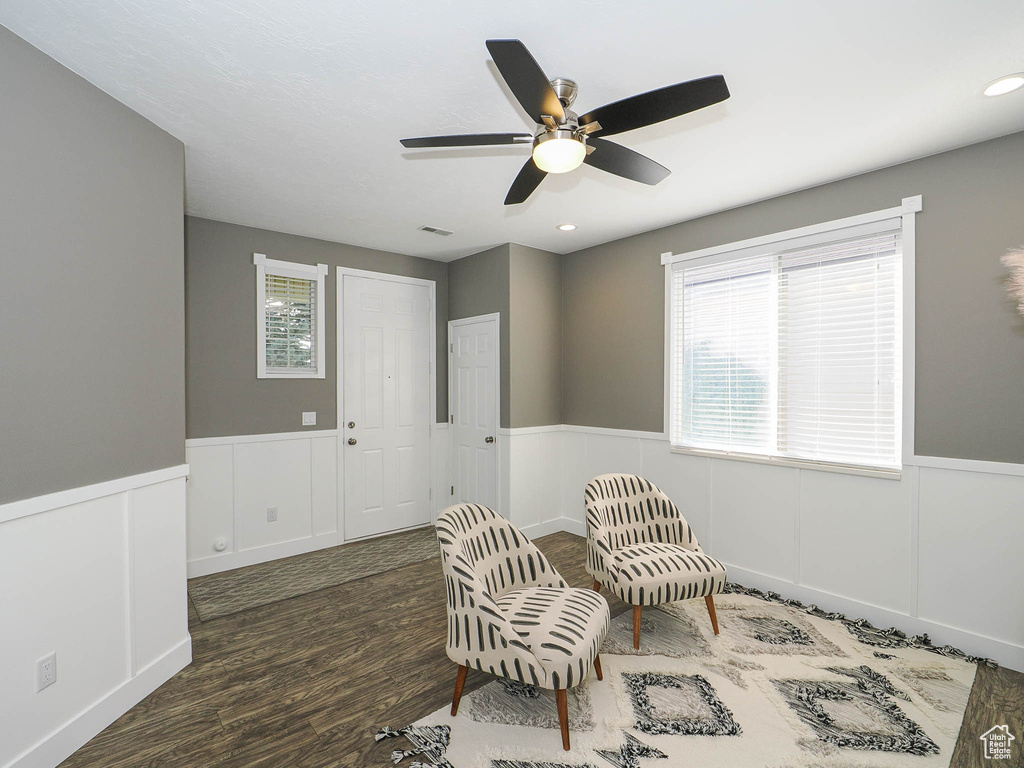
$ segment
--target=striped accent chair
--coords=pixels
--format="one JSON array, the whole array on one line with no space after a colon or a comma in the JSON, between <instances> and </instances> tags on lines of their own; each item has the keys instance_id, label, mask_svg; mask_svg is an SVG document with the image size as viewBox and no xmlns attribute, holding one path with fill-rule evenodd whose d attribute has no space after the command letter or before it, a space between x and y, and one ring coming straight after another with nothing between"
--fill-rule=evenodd
<instances>
[{"instance_id":1,"label":"striped accent chair","mask_svg":"<svg viewBox=\"0 0 1024 768\"><path fill-rule=\"evenodd\" d=\"M459 666L451 712L455 716L469 667L522 683L555 690L564 749L569 750L567 690L584 681L593 666L599 680L603 679L598 652L609 628L609 608L604 598L590 590L570 587L531 541L506 520L487 507L473 504L461 504L444 509L435 523L446 584L448 627L447 655Z\"/></svg>"},{"instance_id":2,"label":"striped accent chair","mask_svg":"<svg viewBox=\"0 0 1024 768\"><path fill-rule=\"evenodd\" d=\"M587 569L594 579L593 590L598 591L604 586L633 608L634 648L640 648L641 615L644 606L704 597L715 635L719 630L713 596L723 591L728 575L723 564L701 550L696 537L677 507L661 490L642 477L622 474L605 474L592 479L585 488L587 536Z\"/></svg>"}]
</instances>

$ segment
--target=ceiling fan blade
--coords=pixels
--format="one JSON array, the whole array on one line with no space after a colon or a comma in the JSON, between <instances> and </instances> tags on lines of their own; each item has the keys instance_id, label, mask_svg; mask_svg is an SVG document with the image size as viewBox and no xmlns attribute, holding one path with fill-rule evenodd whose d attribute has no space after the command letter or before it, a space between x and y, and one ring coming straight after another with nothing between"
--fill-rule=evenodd
<instances>
[{"instance_id":1,"label":"ceiling fan blade","mask_svg":"<svg viewBox=\"0 0 1024 768\"><path fill-rule=\"evenodd\" d=\"M730 94L723 75L715 75L661 88L621 100L598 108L581 117L579 121L580 125L598 121L602 130L594 132L604 136L608 136L653 124L697 110L728 99Z\"/></svg>"},{"instance_id":2,"label":"ceiling fan blade","mask_svg":"<svg viewBox=\"0 0 1024 768\"><path fill-rule=\"evenodd\" d=\"M588 140L588 147L592 146L595 149L584 158L585 163L601 170L632 180L654 186L671 174L670 170L645 156L616 143L594 137Z\"/></svg>"},{"instance_id":3,"label":"ceiling fan blade","mask_svg":"<svg viewBox=\"0 0 1024 768\"><path fill-rule=\"evenodd\" d=\"M504 202L505 205L521 204L531 195L548 173L538 168L531 157L527 160L509 190Z\"/></svg>"},{"instance_id":4,"label":"ceiling fan blade","mask_svg":"<svg viewBox=\"0 0 1024 768\"><path fill-rule=\"evenodd\" d=\"M533 142L533 134L493 133L491 134L466 134L402 139L401 144L408 148L453 147L495 145L502 145Z\"/></svg>"},{"instance_id":5,"label":"ceiling fan blade","mask_svg":"<svg viewBox=\"0 0 1024 768\"><path fill-rule=\"evenodd\" d=\"M512 92L530 117L538 124L543 123L542 116L547 115L553 117L557 123L563 123L565 116L561 103L550 85L549 79L523 44L518 40L487 40L486 45L496 66Z\"/></svg>"}]
</instances>

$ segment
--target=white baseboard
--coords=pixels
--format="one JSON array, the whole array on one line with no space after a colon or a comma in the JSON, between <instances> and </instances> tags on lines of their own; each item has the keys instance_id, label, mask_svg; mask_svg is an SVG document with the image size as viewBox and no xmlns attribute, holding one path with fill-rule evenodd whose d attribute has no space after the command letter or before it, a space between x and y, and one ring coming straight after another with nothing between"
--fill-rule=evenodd
<instances>
[{"instance_id":1,"label":"white baseboard","mask_svg":"<svg viewBox=\"0 0 1024 768\"><path fill-rule=\"evenodd\" d=\"M243 567L336 546L341 543L336 532L333 532L236 552L232 552L191 561L187 565L187 577L193 578Z\"/></svg>"},{"instance_id":2,"label":"white baseboard","mask_svg":"<svg viewBox=\"0 0 1024 768\"><path fill-rule=\"evenodd\" d=\"M51 768L58 765L95 736L190 663L192 659L191 636L187 638L147 667L57 729L44 739L14 759L6 768Z\"/></svg>"},{"instance_id":3,"label":"white baseboard","mask_svg":"<svg viewBox=\"0 0 1024 768\"><path fill-rule=\"evenodd\" d=\"M586 536L586 523L582 521L576 520L569 518L563 517L558 519L562 524L562 528L559 529L585 538Z\"/></svg>"},{"instance_id":4,"label":"white baseboard","mask_svg":"<svg viewBox=\"0 0 1024 768\"><path fill-rule=\"evenodd\" d=\"M806 605L815 605L827 611L839 612L851 619L865 618L878 628L895 627L909 635L927 634L934 645L951 645L971 655L990 658L1002 665L1018 670L1024 670L1024 647L973 633L837 595L725 563L729 573L729 580L746 587L775 592L785 598L798 600Z\"/></svg>"},{"instance_id":5,"label":"white baseboard","mask_svg":"<svg viewBox=\"0 0 1024 768\"><path fill-rule=\"evenodd\" d=\"M565 517L561 517L555 519L524 527L521 528L522 532L532 539L558 532L569 532L584 537L586 533L585 524Z\"/></svg>"}]
</instances>

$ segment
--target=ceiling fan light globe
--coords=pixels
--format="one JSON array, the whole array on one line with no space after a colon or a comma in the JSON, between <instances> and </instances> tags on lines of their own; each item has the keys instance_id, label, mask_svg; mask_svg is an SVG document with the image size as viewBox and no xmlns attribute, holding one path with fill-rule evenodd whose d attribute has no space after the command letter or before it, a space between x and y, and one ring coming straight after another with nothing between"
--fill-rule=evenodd
<instances>
[{"instance_id":1,"label":"ceiling fan light globe","mask_svg":"<svg viewBox=\"0 0 1024 768\"><path fill-rule=\"evenodd\" d=\"M537 139L534 146L533 155L534 162L539 169L548 173L563 173L573 170L582 164L586 156L586 147L583 141L572 136L570 131L558 130L544 134Z\"/></svg>"}]
</instances>

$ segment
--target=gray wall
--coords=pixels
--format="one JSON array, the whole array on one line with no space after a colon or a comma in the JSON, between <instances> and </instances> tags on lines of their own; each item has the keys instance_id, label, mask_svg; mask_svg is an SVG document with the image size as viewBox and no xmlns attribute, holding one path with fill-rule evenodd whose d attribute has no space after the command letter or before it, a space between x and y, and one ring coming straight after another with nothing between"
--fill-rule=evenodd
<instances>
[{"instance_id":1,"label":"gray wall","mask_svg":"<svg viewBox=\"0 0 1024 768\"><path fill-rule=\"evenodd\" d=\"M510 392L511 396L509 424L513 427L527 427L562 423L562 301L562 272L560 255L512 243L510 247Z\"/></svg>"},{"instance_id":2,"label":"gray wall","mask_svg":"<svg viewBox=\"0 0 1024 768\"><path fill-rule=\"evenodd\" d=\"M510 309L510 245L506 244L448 263L448 317L453 320L493 313L500 313L500 426L507 429L510 424L511 392L510 334L511 330Z\"/></svg>"},{"instance_id":3,"label":"gray wall","mask_svg":"<svg viewBox=\"0 0 1024 768\"><path fill-rule=\"evenodd\" d=\"M447 264L441 262L188 216L186 221L185 298L187 399L187 436L193 438L337 428L337 300L337 266L341 266L436 281L436 319L437 421L447 421L447 362L446 351ZM253 252L264 253L269 258L309 264L323 263L331 267L326 282L326 377L322 379L256 379L256 286ZM301 412L316 411L317 426L301 427Z\"/></svg>"},{"instance_id":4,"label":"gray wall","mask_svg":"<svg viewBox=\"0 0 1024 768\"><path fill-rule=\"evenodd\" d=\"M1024 322L1004 293L1005 272L998 260L1008 248L1024 244L1024 132L572 253L563 259L563 397L565 423L654 431L663 430L664 271L658 257L664 251L684 252L898 205L902 198L923 193L924 211L917 216L916 450L917 454L1024 463L1024 407L1021 397L1024 374Z\"/></svg>"},{"instance_id":5,"label":"gray wall","mask_svg":"<svg viewBox=\"0 0 1024 768\"><path fill-rule=\"evenodd\" d=\"M4 147L0 180L0 224L4 294L0 312L0 502L7 502L180 464L184 462L183 212L183 144L0 26L0 146Z\"/></svg>"}]
</instances>

